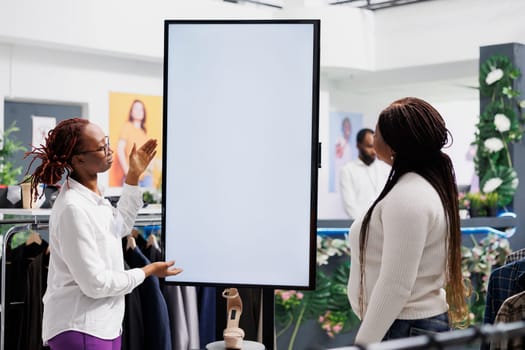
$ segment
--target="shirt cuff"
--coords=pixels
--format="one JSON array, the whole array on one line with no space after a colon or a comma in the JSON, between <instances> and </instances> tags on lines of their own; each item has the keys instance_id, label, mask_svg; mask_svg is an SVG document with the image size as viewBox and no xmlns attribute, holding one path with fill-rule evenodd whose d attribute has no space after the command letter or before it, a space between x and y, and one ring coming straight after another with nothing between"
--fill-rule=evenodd
<instances>
[{"instance_id":1,"label":"shirt cuff","mask_svg":"<svg viewBox=\"0 0 525 350\"><path fill-rule=\"evenodd\" d=\"M141 194L142 192L141 188L137 185L130 185L126 183L124 183L123 186L123 191L127 191L131 193L137 193Z\"/></svg>"},{"instance_id":2,"label":"shirt cuff","mask_svg":"<svg viewBox=\"0 0 525 350\"><path fill-rule=\"evenodd\" d=\"M136 203L140 202L139 207L142 207L143 203L143 197L142 188L137 185L132 185L124 184L123 187L121 197L125 196L124 195L124 194L128 194L129 198L132 198L138 202Z\"/></svg>"},{"instance_id":3,"label":"shirt cuff","mask_svg":"<svg viewBox=\"0 0 525 350\"><path fill-rule=\"evenodd\" d=\"M127 270L131 275L131 277L135 286L137 286L141 284L145 279L145 272L141 269L143 268L132 268L134 269Z\"/></svg>"}]
</instances>

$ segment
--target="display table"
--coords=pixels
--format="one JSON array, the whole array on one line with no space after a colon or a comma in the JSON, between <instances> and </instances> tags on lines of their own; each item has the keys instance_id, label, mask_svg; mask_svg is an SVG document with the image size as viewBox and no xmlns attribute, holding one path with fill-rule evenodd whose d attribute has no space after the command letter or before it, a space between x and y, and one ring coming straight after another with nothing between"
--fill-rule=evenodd
<instances>
[{"instance_id":1,"label":"display table","mask_svg":"<svg viewBox=\"0 0 525 350\"><path fill-rule=\"evenodd\" d=\"M264 350L265 346L261 343L255 342L253 341L243 340L242 350ZM224 341L215 341L217 342L213 342L206 345L206 349L209 350L226 350Z\"/></svg>"}]
</instances>

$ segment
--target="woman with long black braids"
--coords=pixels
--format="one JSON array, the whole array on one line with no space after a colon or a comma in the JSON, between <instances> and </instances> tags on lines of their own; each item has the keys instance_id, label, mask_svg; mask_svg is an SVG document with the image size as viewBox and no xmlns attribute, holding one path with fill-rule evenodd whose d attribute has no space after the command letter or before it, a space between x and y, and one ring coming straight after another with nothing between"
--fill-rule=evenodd
<instances>
[{"instance_id":1,"label":"woman with long black braids","mask_svg":"<svg viewBox=\"0 0 525 350\"><path fill-rule=\"evenodd\" d=\"M392 166L390 174L383 190L365 214L353 223L349 237L351 249L351 267L348 294L351 305L362 321L355 340L357 344L365 344L426 333L438 332L450 330L450 324L464 320L467 312L466 293L461 270L461 238L457 188L451 159L441 150L447 144L449 132L441 115L429 104L421 99L409 97L395 101L380 113L374 137L374 147L379 158Z\"/></svg>"}]
</instances>

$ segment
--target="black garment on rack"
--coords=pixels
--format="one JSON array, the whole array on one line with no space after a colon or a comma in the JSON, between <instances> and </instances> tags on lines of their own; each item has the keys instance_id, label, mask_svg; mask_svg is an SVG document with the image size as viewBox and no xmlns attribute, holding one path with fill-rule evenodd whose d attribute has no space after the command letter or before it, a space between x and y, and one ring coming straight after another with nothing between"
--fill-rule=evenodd
<instances>
[{"instance_id":1,"label":"black garment on rack","mask_svg":"<svg viewBox=\"0 0 525 350\"><path fill-rule=\"evenodd\" d=\"M150 276L145 279L143 283L136 288L139 290L140 295L144 325L144 334L145 344L149 348L157 350L172 350L170 333L168 312L166 302L160 289L158 277L154 276ZM128 249L125 253L125 259L131 268L140 268L150 263L150 262L142 253L138 248L133 249Z\"/></svg>"},{"instance_id":2,"label":"black garment on rack","mask_svg":"<svg viewBox=\"0 0 525 350\"><path fill-rule=\"evenodd\" d=\"M147 246L147 245L143 248L141 248L141 250L144 255L149 261L154 262L162 261L163 258L160 250L153 246Z\"/></svg>"},{"instance_id":3,"label":"black garment on rack","mask_svg":"<svg viewBox=\"0 0 525 350\"><path fill-rule=\"evenodd\" d=\"M125 296L125 311L122 330L122 342L121 346L122 350L145 350L144 341L144 327L139 289L135 288L133 291ZM129 266L125 261L125 268L130 270Z\"/></svg>"},{"instance_id":4,"label":"black garment on rack","mask_svg":"<svg viewBox=\"0 0 525 350\"><path fill-rule=\"evenodd\" d=\"M28 331L25 327L24 319L27 308L26 304L27 284L27 273L29 266L37 256L47 249L48 243L43 240L41 244L33 243L27 245L23 244L13 249L7 249L6 254L6 261L5 312L4 347L7 350L27 350L24 344Z\"/></svg>"},{"instance_id":5,"label":"black garment on rack","mask_svg":"<svg viewBox=\"0 0 525 350\"><path fill-rule=\"evenodd\" d=\"M43 302L42 299L47 287L47 279L49 263L49 252L46 250L38 255L28 267L27 280L27 292L25 300L26 306L24 321L24 329L27 330L27 336L21 338L21 349L41 350L50 348L47 346L43 346L42 337Z\"/></svg>"},{"instance_id":6,"label":"black garment on rack","mask_svg":"<svg viewBox=\"0 0 525 350\"><path fill-rule=\"evenodd\" d=\"M208 344L222 338L222 332L219 339L217 337L216 331L217 329L217 306L216 308L217 292L220 288L212 287L201 287L197 287L198 312L199 314L199 339L201 346Z\"/></svg>"}]
</instances>

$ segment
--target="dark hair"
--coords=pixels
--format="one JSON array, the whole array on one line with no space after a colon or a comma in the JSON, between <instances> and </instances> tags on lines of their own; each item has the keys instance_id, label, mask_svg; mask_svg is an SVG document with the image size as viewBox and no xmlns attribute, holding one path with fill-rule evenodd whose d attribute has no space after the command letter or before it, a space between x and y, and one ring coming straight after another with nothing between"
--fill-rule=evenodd
<instances>
[{"instance_id":1,"label":"dark hair","mask_svg":"<svg viewBox=\"0 0 525 350\"><path fill-rule=\"evenodd\" d=\"M361 144L364 140L365 136L370 133L370 134L374 134L374 130L368 128L364 128L360 130L359 131L356 136L356 140L357 144Z\"/></svg>"},{"instance_id":2,"label":"dark hair","mask_svg":"<svg viewBox=\"0 0 525 350\"><path fill-rule=\"evenodd\" d=\"M32 159L27 169L26 174L27 175L33 164L37 159L41 159L41 163L29 177L31 184L31 193L35 199L38 198L38 185L41 183L48 185L56 185L61 179L64 173L66 173L66 180L73 170L71 162L71 158L77 152L80 136L86 125L90 123L87 119L77 118L72 118L61 121L54 129L49 131L45 140L45 144L38 147L34 146L32 150L25 153L25 158L32 156Z\"/></svg>"},{"instance_id":3,"label":"dark hair","mask_svg":"<svg viewBox=\"0 0 525 350\"><path fill-rule=\"evenodd\" d=\"M407 97L394 102L380 113L377 125L384 141L394 151L394 159L390 174L385 186L366 214L361 227L359 244L360 254L359 258L361 267L360 294L360 312L364 311L363 291L364 275L364 265L369 225L372 213L375 207L390 191L398 181L401 176L409 172L417 173L428 181L437 192L441 200L445 213L448 227L446 272L447 288L447 301L450 305L449 312L452 323L464 322L467 309L465 298L467 294L462 275L461 266L461 237L457 188L453 166L450 158L440 150L447 144L449 132L441 115L428 103L420 99L412 97Z\"/></svg>"},{"instance_id":4,"label":"dark hair","mask_svg":"<svg viewBox=\"0 0 525 350\"><path fill-rule=\"evenodd\" d=\"M145 126L147 115L146 109L145 105L143 101L138 99L135 99L132 103L130 107L128 118L128 121L132 122L133 120L132 113L134 104L136 103L140 103L142 105L143 109L144 116L141 122L141 129L145 132L147 132Z\"/></svg>"},{"instance_id":5,"label":"dark hair","mask_svg":"<svg viewBox=\"0 0 525 350\"><path fill-rule=\"evenodd\" d=\"M346 117L342 120L341 127L342 132L344 132L344 125L347 124L350 126L351 129L352 125L349 117Z\"/></svg>"}]
</instances>

